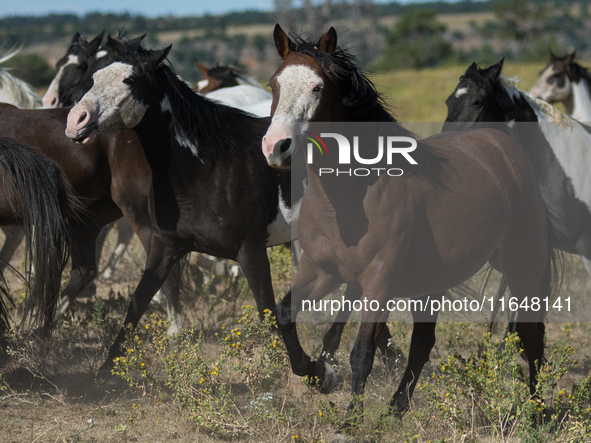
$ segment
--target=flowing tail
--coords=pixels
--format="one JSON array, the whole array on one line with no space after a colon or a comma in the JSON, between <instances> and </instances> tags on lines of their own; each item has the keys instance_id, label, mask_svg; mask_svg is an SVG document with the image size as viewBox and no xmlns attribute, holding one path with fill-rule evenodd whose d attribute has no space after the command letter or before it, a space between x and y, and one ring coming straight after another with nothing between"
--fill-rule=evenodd
<instances>
[{"instance_id":1,"label":"flowing tail","mask_svg":"<svg viewBox=\"0 0 591 443\"><path fill-rule=\"evenodd\" d=\"M47 332L52 326L60 290L61 275L69 257L70 247L69 229L66 217L78 213L82 207L60 168L56 163L28 147L8 138L0 137L0 177L7 209L13 212L6 217L15 219L22 224L26 234L25 270L29 276L32 264L35 269L35 277L28 294L22 324L34 313L38 318L37 324ZM1 315L6 309L2 300L0 308L0 320L8 321L6 315Z\"/></svg>"}]
</instances>

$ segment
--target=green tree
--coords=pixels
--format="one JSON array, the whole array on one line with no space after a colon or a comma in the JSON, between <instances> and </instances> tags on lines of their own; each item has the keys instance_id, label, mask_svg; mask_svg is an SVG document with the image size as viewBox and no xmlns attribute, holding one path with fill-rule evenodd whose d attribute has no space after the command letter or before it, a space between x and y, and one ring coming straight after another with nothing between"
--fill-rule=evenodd
<instances>
[{"instance_id":1,"label":"green tree","mask_svg":"<svg viewBox=\"0 0 591 443\"><path fill-rule=\"evenodd\" d=\"M517 42L517 48L516 59L523 59L528 53L542 37L546 37L557 30L550 19L553 14L551 6L545 3L535 3L530 0L503 0L493 4L492 9L496 16L499 22L499 36L507 40ZM548 48L548 42L544 41L544 45Z\"/></svg>"},{"instance_id":2,"label":"green tree","mask_svg":"<svg viewBox=\"0 0 591 443\"><path fill-rule=\"evenodd\" d=\"M445 25L437 21L435 12L429 9L418 9L401 16L392 33L387 37L386 46L379 64L380 69L388 70L412 67L418 69L434 66L448 58L452 55L452 45L444 39L444 33L446 29Z\"/></svg>"}]
</instances>

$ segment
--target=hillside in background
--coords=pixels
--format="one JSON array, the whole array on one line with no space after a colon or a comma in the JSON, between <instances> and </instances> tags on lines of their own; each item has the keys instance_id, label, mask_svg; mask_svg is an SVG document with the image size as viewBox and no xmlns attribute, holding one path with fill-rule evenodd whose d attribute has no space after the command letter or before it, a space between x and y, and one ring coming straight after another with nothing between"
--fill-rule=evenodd
<instances>
[{"instance_id":1,"label":"hillside in background","mask_svg":"<svg viewBox=\"0 0 591 443\"><path fill-rule=\"evenodd\" d=\"M379 71L412 67L428 67L444 64L460 64L475 60L483 64L491 63L502 56L518 61L545 62L550 47L557 52L565 52L576 48L580 57L591 58L591 45L587 42L591 29L589 4L566 0L545 2L528 0L506 1L502 0L446 2L432 2L402 5L398 3L376 4L367 0L322 1L318 2L302 1L303 7L294 8L291 0L275 1L278 10L271 12L251 11L231 13L218 16L181 17L171 16L150 18L140 15L91 13L81 16L70 14L53 14L45 16L14 16L0 19L0 43L4 49L24 45L22 54L37 54L53 66L64 53L75 31L94 37L103 30L113 34L124 29L129 37L147 34L145 42L150 47L161 47L173 43L173 51L170 59L177 72L189 82L201 79L193 60L198 59L207 65L236 63L258 79L266 79L275 69L278 62L272 38L273 25L278 21L286 30L314 37L334 26L339 34L339 42L357 55L363 65ZM446 50L422 63L404 59L396 48L386 53L399 22L411 20L416 11L430 11L444 43ZM29 80L40 75L41 66L16 61L14 74ZM391 58L390 53L397 54L397 64L384 63L384 57ZM411 47L409 40L395 43L404 47ZM36 83L44 83L49 76L45 73ZM424 26L414 23L419 35Z\"/></svg>"}]
</instances>

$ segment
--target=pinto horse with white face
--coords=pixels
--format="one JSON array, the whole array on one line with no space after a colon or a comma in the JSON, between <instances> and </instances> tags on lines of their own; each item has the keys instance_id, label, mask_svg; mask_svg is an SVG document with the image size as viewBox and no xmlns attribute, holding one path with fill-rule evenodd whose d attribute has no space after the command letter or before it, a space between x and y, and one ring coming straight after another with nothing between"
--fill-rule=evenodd
<instances>
[{"instance_id":1,"label":"pinto horse with white face","mask_svg":"<svg viewBox=\"0 0 591 443\"><path fill-rule=\"evenodd\" d=\"M324 361L313 362L300 345L294 318L305 300L319 300L344 283L360 288L364 297L384 307L393 298L439 299L449 289L464 282L489 261L495 268L502 270L514 297L520 299L549 296L552 292L554 257L544 204L530 163L518 144L501 131L482 129L466 133L441 134L417 142L411 157L419 164L407 166L402 176L393 178L385 174L368 181L346 180L333 176L321 177L315 158L314 166L307 164L308 186L301 205L298 235L304 251L291 290L277 306L278 327L288 350L292 368L297 375L315 377L325 390L332 388L334 369ZM273 92L272 122L263 140L262 150L269 164L276 168L289 168L301 148L295 122L382 122L389 134L410 138L414 137L394 120L373 85L356 65L352 56L337 47L337 36L333 27L317 42L291 40L277 24L274 33L275 45L283 62L270 81ZM414 327L408 365L391 402L391 412L402 413L407 407L420 373L434 344L437 314L413 311ZM372 367L377 339L385 326L389 312L379 310L362 312L362 322L351 356L353 399L347 417L355 421L354 411L362 408L361 394ZM535 392L537 364L543 359L543 316L520 309L517 329L528 357L531 393ZM364 221L364 228L351 242L350 219ZM373 147L359 146L361 158L371 158ZM321 166L330 156L319 157Z\"/></svg>"},{"instance_id":2,"label":"pinto horse with white face","mask_svg":"<svg viewBox=\"0 0 591 443\"><path fill-rule=\"evenodd\" d=\"M104 31L89 41L88 38L76 32L66 53L56 64L57 72L43 98L43 105L47 107L61 107L71 105L72 101L71 95L72 89L72 85L77 85L87 71L88 63L89 58L96 54L102 40Z\"/></svg>"},{"instance_id":3,"label":"pinto horse with white face","mask_svg":"<svg viewBox=\"0 0 591 443\"><path fill-rule=\"evenodd\" d=\"M270 120L252 117L237 109L217 104L198 94L179 78L164 62L170 48L160 51L150 51L139 47L94 75L94 86L70 112L66 134L84 145L97 131L102 133L132 127L137 133L152 170L152 189L150 193L150 214L155 235L162 245L150 247L144 275L134 294L124 324L137 325L155 292L167 276L173 264L192 250L238 261L254 294L259 311L274 310L275 304L266 247L287 242L291 239L290 222L295 221L294 208L290 207L292 195L303 194L303 187L291 189L289 172L275 171L267 166L260 152L260 143ZM120 345L126 334L123 327L102 369L111 369L113 358L121 354Z\"/></svg>"},{"instance_id":4,"label":"pinto horse with white face","mask_svg":"<svg viewBox=\"0 0 591 443\"><path fill-rule=\"evenodd\" d=\"M588 179L588 167L591 163L591 135L588 127L565 115L544 101L536 99L527 93L518 89L514 83L502 74L503 60L487 68L478 68L474 62L462 77L454 92L447 99L448 114L442 131L464 131L479 127L491 127L503 130L521 145L532 164L546 205L555 217L554 228L557 234L557 246L564 251L579 255L591 275L591 184Z\"/></svg>"},{"instance_id":5,"label":"pinto horse with white face","mask_svg":"<svg viewBox=\"0 0 591 443\"><path fill-rule=\"evenodd\" d=\"M537 82L532 88L530 92L531 97L541 99L552 104L559 102L563 102L567 113L577 120L586 124L591 124L591 74L589 70L574 61L576 51L563 57L558 57L550 52L550 62L540 73Z\"/></svg>"}]
</instances>

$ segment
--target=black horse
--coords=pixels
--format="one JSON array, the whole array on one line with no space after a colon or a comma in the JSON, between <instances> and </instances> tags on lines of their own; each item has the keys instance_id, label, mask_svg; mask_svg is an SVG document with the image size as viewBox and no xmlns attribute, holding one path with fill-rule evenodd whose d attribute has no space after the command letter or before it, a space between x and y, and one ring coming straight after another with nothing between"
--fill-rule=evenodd
<instances>
[{"instance_id":1,"label":"black horse","mask_svg":"<svg viewBox=\"0 0 591 443\"><path fill-rule=\"evenodd\" d=\"M467 130L477 127L493 127L508 133L522 146L534 169L545 201L552 214L559 248L567 252L580 255L587 270L591 275L591 184L588 180L588 152L591 147L591 137L588 127L565 116L546 102L534 98L517 88L513 82L502 75L503 60L487 68L478 68L475 63L468 68L455 90L447 99L448 115L442 131Z\"/></svg>"}]
</instances>

